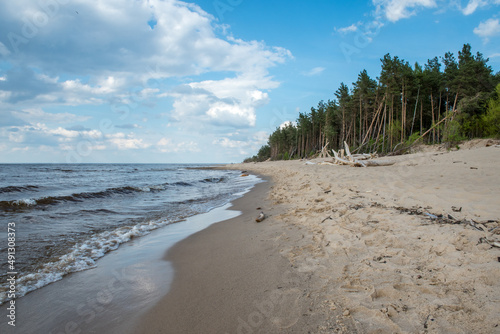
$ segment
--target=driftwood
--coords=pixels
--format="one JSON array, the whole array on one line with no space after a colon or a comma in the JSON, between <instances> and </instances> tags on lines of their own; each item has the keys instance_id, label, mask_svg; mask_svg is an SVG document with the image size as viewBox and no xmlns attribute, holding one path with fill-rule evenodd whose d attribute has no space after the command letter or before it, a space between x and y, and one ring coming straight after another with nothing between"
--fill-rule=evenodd
<instances>
[{"instance_id":1,"label":"driftwood","mask_svg":"<svg viewBox=\"0 0 500 334\"><path fill-rule=\"evenodd\" d=\"M352 157L356 160L366 160L374 158L377 155L375 154L353 154Z\"/></svg>"},{"instance_id":2,"label":"driftwood","mask_svg":"<svg viewBox=\"0 0 500 334\"><path fill-rule=\"evenodd\" d=\"M390 166L395 164L395 162L394 161L384 160L369 160L362 163L367 167L376 166Z\"/></svg>"},{"instance_id":3,"label":"driftwood","mask_svg":"<svg viewBox=\"0 0 500 334\"><path fill-rule=\"evenodd\" d=\"M329 144L329 142L327 142L325 146L322 149L319 157L321 158L325 158L330 157L331 159L331 156L328 151L327 148Z\"/></svg>"},{"instance_id":4,"label":"driftwood","mask_svg":"<svg viewBox=\"0 0 500 334\"><path fill-rule=\"evenodd\" d=\"M343 165L348 165L356 167L361 167L382 166L389 166L394 164L395 162L391 161L381 160L369 160L376 157L376 153L372 154L360 154L352 155L349 148L348 144L344 141L345 148L345 152L347 156L347 159L340 157L336 151L332 149L334 155L335 163Z\"/></svg>"}]
</instances>

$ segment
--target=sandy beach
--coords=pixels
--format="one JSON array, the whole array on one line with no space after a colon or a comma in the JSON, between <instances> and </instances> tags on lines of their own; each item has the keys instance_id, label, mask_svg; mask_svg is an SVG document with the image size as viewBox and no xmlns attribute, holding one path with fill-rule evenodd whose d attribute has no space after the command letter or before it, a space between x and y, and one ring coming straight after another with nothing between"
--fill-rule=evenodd
<instances>
[{"instance_id":1,"label":"sandy beach","mask_svg":"<svg viewBox=\"0 0 500 334\"><path fill-rule=\"evenodd\" d=\"M393 166L360 168L319 164L327 159L315 159L311 165L302 161L283 161L232 165L227 167L268 176L271 182L261 184L234 204L234 209L242 211L242 216L212 226L180 242L169 251L165 258L173 262L176 272L171 291L142 320L134 333L458 333L500 333L500 293L500 237L500 177L498 173L500 148L496 146L485 147L486 140L463 144L459 150L425 147L423 151L408 155L387 158L396 162ZM268 216L262 223L256 223L255 219L261 210Z\"/></svg>"}]
</instances>

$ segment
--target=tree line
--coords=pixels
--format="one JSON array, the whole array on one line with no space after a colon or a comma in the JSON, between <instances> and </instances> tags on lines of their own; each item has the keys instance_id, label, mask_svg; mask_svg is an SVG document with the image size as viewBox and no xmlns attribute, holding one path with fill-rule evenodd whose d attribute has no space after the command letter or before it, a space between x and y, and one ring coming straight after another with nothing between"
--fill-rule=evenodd
<instances>
[{"instance_id":1,"label":"tree line","mask_svg":"<svg viewBox=\"0 0 500 334\"><path fill-rule=\"evenodd\" d=\"M312 156L324 147L338 149L345 142L353 149L363 152L378 152L382 154L404 149L417 139L429 144L442 143L455 143L465 139L500 135L500 72L494 73L486 58L479 52L474 55L469 44L465 44L458 54L458 59L449 51L444 56L431 58L422 66L416 62L412 67L408 61L386 54L381 60L381 71L376 80L371 78L365 69L360 72L356 81L350 87L343 82L335 92L333 100L321 101L307 113L300 113L296 122L289 122L279 127L270 135L267 145L263 146L255 156L244 161L257 161L300 158Z\"/></svg>"}]
</instances>

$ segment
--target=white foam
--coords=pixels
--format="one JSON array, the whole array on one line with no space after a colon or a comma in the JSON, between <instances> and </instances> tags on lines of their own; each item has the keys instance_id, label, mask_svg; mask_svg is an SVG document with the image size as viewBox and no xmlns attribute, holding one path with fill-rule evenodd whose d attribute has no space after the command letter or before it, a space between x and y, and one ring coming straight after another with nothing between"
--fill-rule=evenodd
<instances>
[{"instance_id":1,"label":"white foam","mask_svg":"<svg viewBox=\"0 0 500 334\"><path fill-rule=\"evenodd\" d=\"M32 199L21 199L13 202L14 204L19 205L33 206L37 204L36 200Z\"/></svg>"},{"instance_id":2,"label":"white foam","mask_svg":"<svg viewBox=\"0 0 500 334\"><path fill-rule=\"evenodd\" d=\"M171 223L171 221L165 220L153 221L131 227L121 227L111 231L105 231L93 236L81 243L75 244L69 253L60 257L58 261L47 263L35 273L20 276L17 280L17 292L16 297L21 297L30 292L54 282L61 280L66 275L70 273L86 270L96 266L96 260L102 257L109 252L115 250L122 244L129 241L133 238L143 236L149 233L153 230ZM0 304L4 303L7 299L7 292L0 292Z\"/></svg>"}]
</instances>

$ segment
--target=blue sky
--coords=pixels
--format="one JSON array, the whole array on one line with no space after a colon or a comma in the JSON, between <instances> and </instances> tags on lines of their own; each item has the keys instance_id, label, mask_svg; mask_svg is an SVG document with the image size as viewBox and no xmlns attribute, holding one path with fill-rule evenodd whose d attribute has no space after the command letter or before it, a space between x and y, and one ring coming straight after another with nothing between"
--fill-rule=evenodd
<instances>
[{"instance_id":1,"label":"blue sky","mask_svg":"<svg viewBox=\"0 0 500 334\"><path fill-rule=\"evenodd\" d=\"M321 100L332 99L341 82L351 84L364 68L374 79L380 74L380 59L387 53L419 64L450 51L456 55L465 43L471 43L474 52L481 51L495 72L500 70L500 0L467 0L463 1L435 0L307 1L211 0L189 1L165 0L19 0L0 2L0 163L21 162L164 162L238 162L256 153L274 129L287 121L294 121L300 112L307 112Z\"/></svg>"}]
</instances>

